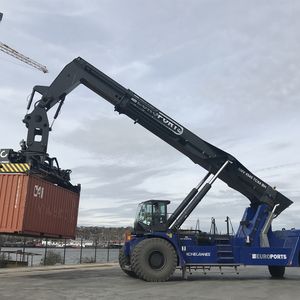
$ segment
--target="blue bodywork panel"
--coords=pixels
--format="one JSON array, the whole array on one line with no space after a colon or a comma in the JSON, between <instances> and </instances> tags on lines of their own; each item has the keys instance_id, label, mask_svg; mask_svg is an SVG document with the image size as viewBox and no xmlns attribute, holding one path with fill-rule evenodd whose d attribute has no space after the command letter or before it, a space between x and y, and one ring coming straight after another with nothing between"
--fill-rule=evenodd
<instances>
[{"instance_id":1,"label":"blue bodywork panel","mask_svg":"<svg viewBox=\"0 0 300 300\"><path fill-rule=\"evenodd\" d=\"M144 239L156 237L164 239L170 242L176 251L178 258L178 266L183 267L187 266L216 265L271 265L295 267L299 266L300 254L300 230L292 230L272 231L271 226L268 230L267 235L269 246L261 247L261 233L268 217L269 213L266 205L263 204L254 209L250 207L246 209L239 228L235 236L227 235L214 235L198 231L179 230L175 233L171 232L154 232L141 235L133 235L132 239L125 243L125 255L130 256L135 246Z\"/></svg>"}]
</instances>

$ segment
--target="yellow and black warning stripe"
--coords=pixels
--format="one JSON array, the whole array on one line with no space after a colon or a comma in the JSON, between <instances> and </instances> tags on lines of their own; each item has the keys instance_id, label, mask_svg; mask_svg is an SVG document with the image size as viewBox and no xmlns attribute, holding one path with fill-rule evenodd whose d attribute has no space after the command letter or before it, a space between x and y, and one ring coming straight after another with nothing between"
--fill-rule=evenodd
<instances>
[{"instance_id":1,"label":"yellow and black warning stripe","mask_svg":"<svg viewBox=\"0 0 300 300\"><path fill-rule=\"evenodd\" d=\"M30 165L27 163L0 163L0 173L24 173L30 170Z\"/></svg>"}]
</instances>

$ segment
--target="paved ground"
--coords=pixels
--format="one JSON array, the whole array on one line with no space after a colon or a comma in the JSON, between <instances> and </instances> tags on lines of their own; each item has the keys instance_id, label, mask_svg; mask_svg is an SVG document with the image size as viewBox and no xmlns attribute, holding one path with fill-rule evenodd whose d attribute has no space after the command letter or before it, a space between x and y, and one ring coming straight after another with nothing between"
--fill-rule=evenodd
<instances>
[{"instance_id":1,"label":"paved ground","mask_svg":"<svg viewBox=\"0 0 300 300\"><path fill-rule=\"evenodd\" d=\"M265 267L241 267L239 276L229 270L222 276L217 270L206 275L200 272L196 272L186 280L181 280L181 275L178 271L169 282L159 283L149 283L127 277L116 265L100 266L91 265L68 269L55 268L47 269L42 268L25 272L12 270L0 272L0 300L11 300L60 299L125 299L129 300L136 299L163 299L199 299L208 300L219 299L226 300L269 299L296 300L300 298L300 269L287 269L285 280L271 280Z\"/></svg>"}]
</instances>

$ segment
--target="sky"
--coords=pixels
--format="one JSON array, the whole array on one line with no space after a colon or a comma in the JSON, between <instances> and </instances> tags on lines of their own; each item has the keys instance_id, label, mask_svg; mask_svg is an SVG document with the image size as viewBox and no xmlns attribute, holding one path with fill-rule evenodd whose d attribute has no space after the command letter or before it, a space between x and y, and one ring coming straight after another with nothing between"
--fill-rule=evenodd
<instances>
[{"instance_id":1,"label":"sky","mask_svg":"<svg viewBox=\"0 0 300 300\"><path fill-rule=\"evenodd\" d=\"M150 1L126 0L72 1L0 0L0 10L4 15L0 27L0 41L12 47L48 67L50 73L44 74L0 52L0 66L1 148L19 149L19 141L26 137L26 129L22 121L25 114L28 96L35 85L49 85L67 63L80 56L127 88L138 94L203 139L230 153L257 176L295 202L274 221L274 228L300 228L300 164L299 152L300 113L300 2L295 0L226 0L170 0ZM72 183L82 183L78 225L89 226L128 226L133 225L137 204L147 199L161 199L172 200L168 210L173 211L183 198L201 179L206 173L202 168L124 115L118 115L111 104L83 86L79 86L68 97L50 135L48 153L58 158L61 167L72 170ZM236 231L249 200L219 180L182 227L195 227L198 218L201 230L209 230L211 217L216 218L218 229L224 232L226 215L230 217Z\"/></svg>"}]
</instances>

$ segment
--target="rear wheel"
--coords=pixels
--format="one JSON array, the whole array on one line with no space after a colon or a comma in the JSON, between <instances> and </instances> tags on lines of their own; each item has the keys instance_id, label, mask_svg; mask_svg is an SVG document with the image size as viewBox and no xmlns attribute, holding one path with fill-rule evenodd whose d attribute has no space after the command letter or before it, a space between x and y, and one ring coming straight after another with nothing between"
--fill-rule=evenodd
<instances>
[{"instance_id":1,"label":"rear wheel","mask_svg":"<svg viewBox=\"0 0 300 300\"><path fill-rule=\"evenodd\" d=\"M136 245L132 254L132 268L136 275L140 278L146 281L156 282L167 281L174 272L177 265L177 256L174 247L167 241L161 238L149 238L142 241Z\"/></svg>"},{"instance_id":2,"label":"rear wheel","mask_svg":"<svg viewBox=\"0 0 300 300\"><path fill-rule=\"evenodd\" d=\"M125 253L125 247L123 246L119 251L119 263L120 267L124 273L131 277L137 278L135 277L137 277L133 270L126 269L130 267L130 260L129 256L126 256Z\"/></svg>"},{"instance_id":3,"label":"rear wheel","mask_svg":"<svg viewBox=\"0 0 300 300\"><path fill-rule=\"evenodd\" d=\"M284 277L285 270L285 266L268 266L270 274L272 278L280 279Z\"/></svg>"}]
</instances>

